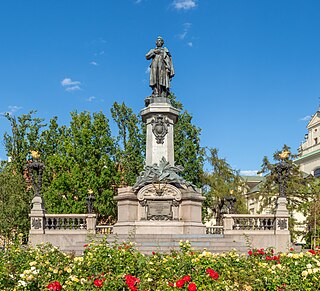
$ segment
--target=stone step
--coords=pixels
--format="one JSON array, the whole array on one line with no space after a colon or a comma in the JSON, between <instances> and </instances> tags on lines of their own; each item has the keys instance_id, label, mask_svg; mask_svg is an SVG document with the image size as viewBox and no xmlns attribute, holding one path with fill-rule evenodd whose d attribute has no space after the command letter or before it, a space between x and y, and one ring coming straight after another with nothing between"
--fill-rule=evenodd
<instances>
[{"instance_id":1,"label":"stone step","mask_svg":"<svg viewBox=\"0 0 320 291\"><path fill-rule=\"evenodd\" d=\"M112 243L117 242L120 244L124 241L135 241L135 247L144 254L150 254L153 252L169 252L172 250L180 250L180 240L184 241L189 240L193 249L200 251L206 250L215 253L227 252L234 249L241 253L246 253L248 249L244 241L236 241L229 237L224 237L213 235L138 235L134 237L134 238L126 235L118 236L120 235L108 235L107 238L108 242ZM87 241L78 241L72 246L67 247L62 251L69 252L75 252L76 255L81 255L85 249L84 245L90 242L89 240ZM101 241L105 237L100 235L95 238L97 242Z\"/></svg>"}]
</instances>

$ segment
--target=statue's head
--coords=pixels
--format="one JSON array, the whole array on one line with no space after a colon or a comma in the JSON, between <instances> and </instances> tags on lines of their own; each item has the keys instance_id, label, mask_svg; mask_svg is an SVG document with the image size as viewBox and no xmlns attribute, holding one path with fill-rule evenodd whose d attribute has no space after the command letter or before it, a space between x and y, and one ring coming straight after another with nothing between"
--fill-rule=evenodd
<instances>
[{"instance_id":1,"label":"statue's head","mask_svg":"<svg viewBox=\"0 0 320 291\"><path fill-rule=\"evenodd\" d=\"M159 35L156 41L156 46L158 47L162 47L164 43L164 41L162 37L160 36Z\"/></svg>"}]
</instances>

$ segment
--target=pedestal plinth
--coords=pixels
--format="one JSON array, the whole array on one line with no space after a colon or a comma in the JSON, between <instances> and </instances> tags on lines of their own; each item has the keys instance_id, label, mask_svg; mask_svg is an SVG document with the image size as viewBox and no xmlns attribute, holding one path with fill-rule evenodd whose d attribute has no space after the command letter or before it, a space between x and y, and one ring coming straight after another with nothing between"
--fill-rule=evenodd
<instances>
[{"instance_id":1,"label":"pedestal plinth","mask_svg":"<svg viewBox=\"0 0 320 291\"><path fill-rule=\"evenodd\" d=\"M199 193L190 188L182 189L169 184L157 184L159 185L150 184L140 189L136 195L131 187L122 188L118 189L118 194L115 198L118 204L118 220L113 229L114 233L130 235L151 234L205 234L205 227L202 223L201 211L201 207L204 197Z\"/></svg>"},{"instance_id":2,"label":"pedestal plinth","mask_svg":"<svg viewBox=\"0 0 320 291\"><path fill-rule=\"evenodd\" d=\"M178 119L179 111L175 108L169 103L167 98L155 98L153 102L149 104L146 108L142 109L141 112L142 119L146 124L147 129L146 140L146 165L160 164L158 163L163 157L172 165L174 165L174 142L173 135L174 131L173 127Z\"/></svg>"}]
</instances>

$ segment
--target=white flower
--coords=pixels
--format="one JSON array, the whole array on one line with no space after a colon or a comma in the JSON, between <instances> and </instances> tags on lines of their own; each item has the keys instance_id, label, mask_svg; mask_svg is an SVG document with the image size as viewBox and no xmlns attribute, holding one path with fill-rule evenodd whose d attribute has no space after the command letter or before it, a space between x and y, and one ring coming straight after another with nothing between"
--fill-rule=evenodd
<instances>
[{"instance_id":1,"label":"white flower","mask_svg":"<svg viewBox=\"0 0 320 291\"><path fill-rule=\"evenodd\" d=\"M309 270L310 268L311 270L312 266L311 264L307 264L306 266Z\"/></svg>"},{"instance_id":2,"label":"white flower","mask_svg":"<svg viewBox=\"0 0 320 291\"><path fill-rule=\"evenodd\" d=\"M304 272L303 270L301 274L304 278L305 277L308 275L308 271L304 270Z\"/></svg>"},{"instance_id":3,"label":"white flower","mask_svg":"<svg viewBox=\"0 0 320 291\"><path fill-rule=\"evenodd\" d=\"M19 280L18 282L18 286L23 286L23 287L27 286L27 282L23 281L24 280Z\"/></svg>"}]
</instances>

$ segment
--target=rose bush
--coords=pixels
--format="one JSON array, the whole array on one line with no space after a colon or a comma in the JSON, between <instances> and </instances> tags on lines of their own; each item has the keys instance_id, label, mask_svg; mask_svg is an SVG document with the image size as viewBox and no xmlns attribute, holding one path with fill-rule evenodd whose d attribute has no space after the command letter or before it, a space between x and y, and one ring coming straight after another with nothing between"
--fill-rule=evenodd
<instances>
[{"instance_id":1,"label":"rose bush","mask_svg":"<svg viewBox=\"0 0 320 291\"><path fill-rule=\"evenodd\" d=\"M189 242L180 242L180 251L173 251L168 254L159 253L155 250L152 255L146 256L137 251L132 243L114 243L110 244L105 240L99 243L91 243L84 247L84 256L78 257L71 254L66 254L49 244L43 244L33 248L16 245L12 245L7 249L0 252L0 290L118 290L139 291L170 290L174 291L181 290L195 291L206 290L320 290L320 254L319 250L298 253L293 250L284 253L276 254L273 249L250 249L247 254L239 254L235 251L218 254L211 253L206 251L198 252L193 250Z\"/></svg>"}]
</instances>

